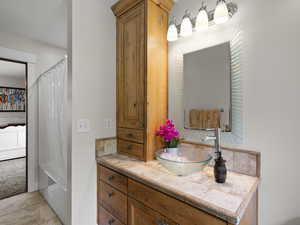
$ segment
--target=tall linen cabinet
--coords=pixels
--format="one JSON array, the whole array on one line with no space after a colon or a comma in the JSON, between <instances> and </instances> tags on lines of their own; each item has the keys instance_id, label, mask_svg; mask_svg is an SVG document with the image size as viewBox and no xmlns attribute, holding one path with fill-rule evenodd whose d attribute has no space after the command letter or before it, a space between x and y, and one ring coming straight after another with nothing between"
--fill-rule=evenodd
<instances>
[{"instance_id":1,"label":"tall linen cabinet","mask_svg":"<svg viewBox=\"0 0 300 225\"><path fill-rule=\"evenodd\" d=\"M117 19L116 25L117 27L117 147L118 153L135 157L141 160L147 161L153 159L156 151L162 147L161 140L155 136L155 131L166 121L168 114L168 46L167 40L168 14L173 5L173 0L121 0L111 7Z\"/></svg>"}]
</instances>

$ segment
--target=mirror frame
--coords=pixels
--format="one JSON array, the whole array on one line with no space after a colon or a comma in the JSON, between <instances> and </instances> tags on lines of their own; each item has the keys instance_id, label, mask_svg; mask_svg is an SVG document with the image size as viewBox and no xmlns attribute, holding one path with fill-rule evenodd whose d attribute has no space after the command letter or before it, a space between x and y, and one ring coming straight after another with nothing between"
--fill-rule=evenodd
<instances>
[{"instance_id":1,"label":"mirror frame","mask_svg":"<svg viewBox=\"0 0 300 225\"><path fill-rule=\"evenodd\" d=\"M188 141L201 142L201 136L209 134L204 130L193 130L185 129L184 120L184 110L183 105L184 89L183 91L184 73L183 67L184 61L184 55L188 53L215 46L226 42L230 42L231 58L231 132L222 132L221 136L222 138L222 144L229 145L236 145L243 144L244 132L243 109L243 88L242 65L243 40L242 35L242 31L234 32L230 29L217 41L215 40L211 41L209 35L207 35L206 42L201 42L197 36L198 34L189 38L181 40L175 43L171 43L169 47L169 118L173 120L180 131L183 138ZM212 35L217 36L214 34L210 34Z\"/></svg>"}]
</instances>

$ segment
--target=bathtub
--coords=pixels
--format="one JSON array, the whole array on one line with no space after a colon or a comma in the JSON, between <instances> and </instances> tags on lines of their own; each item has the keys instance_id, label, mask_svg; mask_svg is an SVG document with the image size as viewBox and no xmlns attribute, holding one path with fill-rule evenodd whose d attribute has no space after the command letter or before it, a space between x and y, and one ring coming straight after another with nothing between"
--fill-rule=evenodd
<instances>
[{"instance_id":1,"label":"bathtub","mask_svg":"<svg viewBox=\"0 0 300 225\"><path fill-rule=\"evenodd\" d=\"M7 125L0 129L0 161L23 157L27 156L26 155L26 126L20 125Z\"/></svg>"}]
</instances>

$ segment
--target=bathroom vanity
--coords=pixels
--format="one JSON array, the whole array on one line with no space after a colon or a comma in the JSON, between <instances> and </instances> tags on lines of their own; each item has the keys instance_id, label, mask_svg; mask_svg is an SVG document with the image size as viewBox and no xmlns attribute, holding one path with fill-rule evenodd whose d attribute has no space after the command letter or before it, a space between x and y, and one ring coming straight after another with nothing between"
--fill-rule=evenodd
<instances>
[{"instance_id":1,"label":"bathroom vanity","mask_svg":"<svg viewBox=\"0 0 300 225\"><path fill-rule=\"evenodd\" d=\"M213 170L210 166L198 173L183 177L173 175L160 165L156 160L148 162L144 162L125 156L117 154L113 154L97 158L98 165L97 166L98 174L97 178L98 188L98 225L176 225L233 225L237 224L244 225L253 225L257 224L257 188L259 181L258 177L245 175L229 171L228 180L226 184L219 184L215 183L213 175Z\"/></svg>"},{"instance_id":2,"label":"bathroom vanity","mask_svg":"<svg viewBox=\"0 0 300 225\"><path fill-rule=\"evenodd\" d=\"M174 121L183 138L191 142L198 142L203 135L207 136L211 135L208 130L212 128L222 132L221 137L225 144L241 144L243 140L243 106L241 66L241 55L242 49L240 32L232 32L228 28L220 40L212 33L211 41L202 42L187 38L187 42L179 42L178 46L167 42L167 33L169 13L173 5L173 0L120 0L111 8L116 17L117 43L117 137L110 140L98 140L96 144L98 199L98 225L257 225L257 202L258 196L257 191L260 173L260 155L253 152L236 150L228 151L221 149L227 164L228 171L226 184L216 184L213 169L213 160L203 169L186 176L178 176L164 168L155 157L156 152L163 148L163 143L155 133L167 118ZM204 147L199 145L195 151L202 151Z\"/></svg>"}]
</instances>

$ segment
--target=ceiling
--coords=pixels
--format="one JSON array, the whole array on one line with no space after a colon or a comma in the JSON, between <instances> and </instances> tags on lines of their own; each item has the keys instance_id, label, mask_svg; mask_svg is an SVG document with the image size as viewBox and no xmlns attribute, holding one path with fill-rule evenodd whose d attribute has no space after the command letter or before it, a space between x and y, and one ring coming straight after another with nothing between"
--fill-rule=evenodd
<instances>
[{"instance_id":1,"label":"ceiling","mask_svg":"<svg viewBox=\"0 0 300 225\"><path fill-rule=\"evenodd\" d=\"M4 77L17 78L22 78L24 79L26 75L26 69L25 64L12 62L0 60L0 77Z\"/></svg>"},{"instance_id":2,"label":"ceiling","mask_svg":"<svg viewBox=\"0 0 300 225\"><path fill-rule=\"evenodd\" d=\"M6 32L11 33L47 43L58 47L67 48L67 15L66 0L1 0L0 9L0 32ZM108 1L111 6L119 0L100 0L103 1ZM174 2L178 2L180 0L174 0Z\"/></svg>"},{"instance_id":3,"label":"ceiling","mask_svg":"<svg viewBox=\"0 0 300 225\"><path fill-rule=\"evenodd\" d=\"M0 32L7 32L12 33L32 39L41 41L53 45L64 48L68 47L67 46L67 25L66 0L1 0L0 9Z\"/></svg>"}]
</instances>

